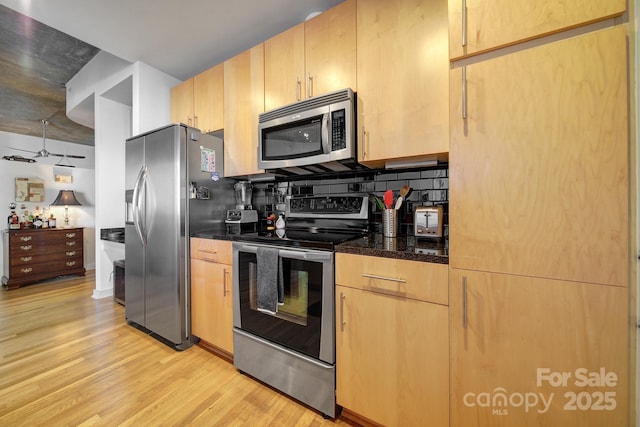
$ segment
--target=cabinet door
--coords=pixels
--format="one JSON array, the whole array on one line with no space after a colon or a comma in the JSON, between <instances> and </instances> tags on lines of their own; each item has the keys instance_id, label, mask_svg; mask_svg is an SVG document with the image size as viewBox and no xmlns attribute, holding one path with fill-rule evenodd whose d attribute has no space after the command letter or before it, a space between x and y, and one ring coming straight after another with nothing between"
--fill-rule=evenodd
<instances>
[{"instance_id":1,"label":"cabinet door","mask_svg":"<svg viewBox=\"0 0 640 427\"><path fill-rule=\"evenodd\" d=\"M265 105L265 112L300 100L305 98L306 89L304 47L305 42L304 35L304 23L301 23L269 39L264 42L264 62L265 66L264 75Z\"/></svg>"},{"instance_id":2,"label":"cabinet door","mask_svg":"<svg viewBox=\"0 0 640 427\"><path fill-rule=\"evenodd\" d=\"M452 59L501 47L597 21L624 13L626 4L625 0L566 0L561 2L550 0L534 0L524 1L502 0L449 0L450 54ZM466 45L463 47L463 30L466 34ZM463 16L463 5L467 6ZM466 21L466 27L462 26Z\"/></svg>"},{"instance_id":3,"label":"cabinet door","mask_svg":"<svg viewBox=\"0 0 640 427\"><path fill-rule=\"evenodd\" d=\"M342 3L309 20L304 23L306 97L317 96L346 88L351 88L357 92L356 81L356 0L347 0Z\"/></svg>"},{"instance_id":4,"label":"cabinet door","mask_svg":"<svg viewBox=\"0 0 640 427\"><path fill-rule=\"evenodd\" d=\"M222 129L224 126L223 119L224 115L223 108L223 95L224 87L223 82L224 68L223 64L219 64L195 76L193 80L195 127L206 133Z\"/></svg>"},{"instance_id":5,"label":"cabinet door","mask_svg":"<svg viewBox=\"0 0 640 427\"><path fill-rule=\"evenodd\" d=\"M451 426L508 426L628 426L628 328L627 289L616 287L451 269L450 321L451 335Z\"/></svg>"},{"instance_id":6,"label":"cabinet door","mask_svg":"<svg viewBox=\"0 0 640 427\"><path fill-rule=\"evenodd\" d=\"M359 161L374 166L384 166L384 160L449 152L448 109L448 88L449 64L447 48L448 31L447 20L447 4L445 0L426 0L406 2L392 2L384 0L370 0L357 3L357 60Z\"/></svg>"},{"instance_id":7,"label":"cabinet door","mask_svg":"<svg viewBox=\"0 0 640 427\"><path fill-rule=\"evenodd\" d=\"M194 126L194 107L193 100L194 80L191 78L171 88L170 95L170 115L172 123L182 123L190 126Z\"/></svg>"},{"instance_id":8,"label":"cabinet door","mask_svg":"<svg viewBox=\"0 0 640 427\"><path fill-rule=\"evenodd\" d=\"M627 286L628 278L629 241L627 72L625 28L617 27L521 51L466 67L467 120L461 118L462 104L461 69L453 69L451 81L450 225L450 263L452 267L623 286Z\"/></svg>"},{"instance_id":9,"label":"cabinet door","mask_svg":"<svg viewBox=\"0 0 640 427\"><path fill-rule=\"evenodd\" d=\"M265 172L257 168L258 126L258 115L264 111L264 51L262 43L224 62L224 98L225 176L237 176L255 174Z\"/></svg>"},{"instance_id":10,"label":"cabinet door","mask_svg":"<svg viewBox=\"0 0 640 427\"><path fill-rule=\"evenodd\" d=\"M336 341L336 393L337 403L359 415L386 426L448 426L448 311L446 306L340 286L336 287L337 326Z\"/></svg>"},{"instance_id":11,"label":"cabinet door","mask_svg":"<svg viewBox=\"0 0 640 427\"><path fill-rule=\"evenodd\" d=\"M232 269L230 265L214 263L191 258L191 307L192 333L201 339L232 354L233 350L232 286Z\"/></svg>"}]
</instances>

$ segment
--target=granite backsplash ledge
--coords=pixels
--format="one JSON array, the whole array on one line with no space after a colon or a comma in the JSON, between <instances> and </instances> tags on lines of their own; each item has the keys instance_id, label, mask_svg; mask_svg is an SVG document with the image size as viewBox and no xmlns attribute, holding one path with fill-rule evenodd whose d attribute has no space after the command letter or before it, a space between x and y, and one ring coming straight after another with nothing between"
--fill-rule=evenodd
<instances>
[{"instance_id":1,"label":"granite backsplash ledge","mask_svg":"<svg viewBox=\"0 0 640 427\"><path fill-rule=\"evenodd\" d=\"M437 166L427 168L397 171L377 170L356 172L344 175L325 177L318 176L299 178L291 178L275 182L260 182L254 183L253 204L262 218L272 212L281 211L285 208L283 204L287 195L296 196L335 196L373 193L381 198L386 190L392 190L394 194L394 199L398 197L400 189L405 185L409 185L412 189L409 198L403 205L398 213L400 235L413 235L413 214L416 206L428 206L439 205L443 207L443 231L446 239L448 235L448 222L449 178L448 164L441 164ZM375 232L380 230L380 226L382 222L382 212L375 206L370 207L370 229Z\"/></svg>"}]
</instances>

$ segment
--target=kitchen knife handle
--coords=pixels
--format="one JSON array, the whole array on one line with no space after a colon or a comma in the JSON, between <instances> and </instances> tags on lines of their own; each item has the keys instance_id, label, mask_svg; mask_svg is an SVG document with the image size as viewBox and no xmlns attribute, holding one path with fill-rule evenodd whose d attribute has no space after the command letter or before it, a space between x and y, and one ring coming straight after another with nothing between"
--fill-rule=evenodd
<instances>
[{"instance_id":1,"label":"kitchen knife handle","mask_svg":"<svg viewBox=\"0 0 640 427\"><path fill-rule=\"evenodd\" d=\"M463 66L462 69L462 119L465 120L467 119L467 87L466 70L466 66Z\"/></svg>"},{"instance_id":2,"label":"kitchen knife handle","mask_svg":"<svg viewBox=\"0 0 640 427\"><path fill-rule=\"evenodd\" d=\"M462 283L462 291L463 293L462 297L463 307L463 329L467 329L468 325L467 306L467 280L466 276L463 276Z\"/></svg>"},{"instance_id":3,"label":"kitchen knife handle","mask_svg":"<svg viewBox=\"0 0 640 427\"><path fill-rule=\"evenodd\" d=\"M346 298L342 292L340 294L340 330L343 331L344 331L344 327L346 323L345 324L344 317L344 302L345 298Z\"/></svg>"}]
</instances>

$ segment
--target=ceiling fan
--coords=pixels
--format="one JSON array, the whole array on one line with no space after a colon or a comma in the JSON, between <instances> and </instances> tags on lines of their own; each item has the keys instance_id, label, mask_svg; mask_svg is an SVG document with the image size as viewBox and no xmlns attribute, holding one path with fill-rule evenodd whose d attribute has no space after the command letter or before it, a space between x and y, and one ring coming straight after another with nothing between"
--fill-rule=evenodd
<instances>
[{"instance_id":1,"label":"ceiling fan","mask_svg":"<svg viewBox=\"0 0 640 427\"><path fill-rule=\"evenodd\" d=\"M61 157L62 158L59 163L61 163L66 159L72 158L83 159L87 157L83 155L61 154L49 152L46 148L46 128L49 124L49 120L41 120L43 137L42 138L42 149L38 151L25 150L20 148L8 147L14 150L29 152L35 154L34 158L45 158L51 156ZM57 164L60 166L75 167L69 164Z\"/></svg>"}]
</instances>

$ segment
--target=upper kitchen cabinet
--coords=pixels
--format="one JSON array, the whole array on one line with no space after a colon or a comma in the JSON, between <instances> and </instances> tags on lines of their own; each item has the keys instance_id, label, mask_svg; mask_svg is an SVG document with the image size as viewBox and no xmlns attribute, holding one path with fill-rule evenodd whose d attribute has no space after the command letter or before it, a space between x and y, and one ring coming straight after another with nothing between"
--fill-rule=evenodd
<instances>
[{"instance_id":1,"label":"upper kitchen cabinet","mask_svg":"<svg viewBox=\"0 0 640 427\"><path fill-rule=\"evenodd\" d=\"M358 131L359 161L373 167L384 166L387 160L428 157L435 154L449 152L449 95L448 91L449 83L447 0L425 0L406 2L392 2L384 0L368 0L357 3L357 35Z\"/></svg>"},{"instance_id":2,"label":"upper kitchen cabinet","mask_svg":"<svg viewBox=\"0 0 640 427\"><path fill-rule=\"evenodd\" d=\"M265 110L267 111L304 99L349 87L356 91L356 0L348 0L313 18L271 38L265 42Z\"/></svg>"},{"instance_id":3,"label":"upper kitchen cabinet","mask_svg":"<svg viewBox=\"0 0 640 427\"><path fill-rule=\"evenodd\" d=\"M264 111L264 54L263 43L252 48L224 62L224 124L225 176L240 176L263 173L257 166L258 128L258 115Z\"/></svg>"},{"instance_id":4,"label":"upper kitchen cabinet","mask_svg":"<svg viewBox=\"0 0 640 427\"><path fill-rule=\"evenodd\" d=\"M187 80L171 89L171 122L176 123L182 123L200 129L204 134L223 128L223 64L220 64Z\"/></svg>"},{"instance_id":5,"label":"upper kitchen cabinet","mask_svg":"<svg viewBox=\"0 0 640 427\"><path fill-rule=\"evenodd\" d=\"M629 160L627 58L626 27L617 26L498 57L451 71L451 148L449 168L450 178L450 266L458 268L628 287L629 233Z\"/></svg>"},{"instance_id":6,"label":"upper kitchen cabinet","mask_svg":"<svg viewBox=\"0 0 640 427\"><path fill-rule=\"evenodd\" d=\"M619 15L625 11L626 0L566 0L561 2L552 0L534 0L524 1L502 0L449 0L450 53L452 60L524 41Z\"/></svg>"},{"instance_id":7,"label":"upper kitchen cabinet","mask_svg":"<svg viewBox=\"0 0 640 427\"><path fill-rule=\"evenodd\" d=\"M194 79L191 78L175 86L170 91L170 118L172 123L182 123L190 126L194 126L194 106L193 101Z\"/></svg>"},{"instance_id":8,"label":"upper kitchen cabinet","mask_svg":"<svg viewBox=\"0 0 640 427\"><path fill-rule=\"evenodd\" d=\"M222 129L224 126L224 110L223 106L224 90L224 68L223 64L219 64L197 75L193 79L195 127L206 133Z\"/></svg>"}]
</instances>

